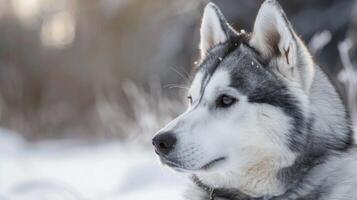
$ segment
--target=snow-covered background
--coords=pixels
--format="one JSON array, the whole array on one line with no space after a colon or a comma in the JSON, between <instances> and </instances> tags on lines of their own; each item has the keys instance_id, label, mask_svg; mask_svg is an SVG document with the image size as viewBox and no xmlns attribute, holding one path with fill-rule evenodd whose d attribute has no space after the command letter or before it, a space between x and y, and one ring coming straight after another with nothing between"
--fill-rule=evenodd
<instances>
[{"instance_id":1,"label":"snow-covered background","mask_svg":"<svg viewBox=\"0 0 357 200\"><path fill-rule=\"evenodd\" d=\"M163 199L180 200L182 191L184 187L186 179L165 167L161 166L152 152L145 148L133 148L133 145L120 143L116 142L96 145L80 144L76 142L64 141L44 141L33 144L28 143L18 134L4 129L0 129L0 200L99 200L158 200Z\"/></svg>"}]
</instances>

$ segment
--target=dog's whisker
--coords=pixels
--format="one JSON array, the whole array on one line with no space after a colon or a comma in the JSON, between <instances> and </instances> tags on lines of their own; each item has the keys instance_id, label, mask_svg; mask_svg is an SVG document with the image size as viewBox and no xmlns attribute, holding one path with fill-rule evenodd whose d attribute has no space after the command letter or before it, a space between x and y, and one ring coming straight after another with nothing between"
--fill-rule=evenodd
<instances>
[{"instance_id":1,"label":"dog's whisker","mask_svg":"<svg viewBox=\"0 0 357 200\"><path fill-rule=\"evenodd\" d=\"M189 76L187 76L187 73L185 77L183 74L173 67L170 67L170 69L177 73L182 79L188 82L190 81L189 78Z\"/></svg>"},{"instance_id":2,"label":"dog's whisker","mask_svg":"<svg viewBox=\"0 0 357 200\"><path fill-rule=\"evenodd\" d=\"M165 84L167 85L163 86L166 90L166 88L172 89L176 88L188 90L190 89L186 86L177 84Z\"/></svg>"}]
</instances>

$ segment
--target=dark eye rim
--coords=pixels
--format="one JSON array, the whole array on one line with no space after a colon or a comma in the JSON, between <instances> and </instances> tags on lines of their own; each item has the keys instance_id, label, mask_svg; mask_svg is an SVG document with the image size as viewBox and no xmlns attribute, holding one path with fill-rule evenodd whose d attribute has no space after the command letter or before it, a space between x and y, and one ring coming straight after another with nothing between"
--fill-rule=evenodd
<instances>
[{"instance_id":1,"label":"dark eye rim","mask_svg":"<svg viewBox=\"0 0 357 200\"><path fill-rule=\"evenodd\" d=\"M193 98L192 100L192 96L187 96L188 101L189 99L189 104L192 104Z\"/></svg>"},{"instance_id":2,"label":"dark eye rim","mask_svg":"<svg viewBox=\"0 0 357 200\"><path fill-rule=\"evenodd\" d=\"M224 94L220 95L216 100L216 107L219 108L227 108L231 106L237 102L238 100L238 99L230 95Z\"/></svg>"}]
</instances>

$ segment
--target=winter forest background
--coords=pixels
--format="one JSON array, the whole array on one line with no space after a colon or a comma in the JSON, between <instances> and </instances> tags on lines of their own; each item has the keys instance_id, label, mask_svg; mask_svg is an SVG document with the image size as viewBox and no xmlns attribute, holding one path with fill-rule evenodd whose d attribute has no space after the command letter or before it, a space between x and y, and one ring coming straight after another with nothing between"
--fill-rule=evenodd
<instances>
[{"instance_id":1,"label":"winter forest background","mask_svg":"<svg viewBox=\"0 0 357 200\"><path fill-rule=\"evenodd\" d=\"M159 128L183 110L185 106L185 87L188 83L189 74L198 56L199 23L206 0L0 0L0 128L0 199L39 200L118 199L122 200L157 199L180 199L180 192L186 180L158 164L151 146L151 137ZM315 59L325 70L337 86L350 110L352 118L357 122L357 0L279 0L294 27L309 47ZM250 31L262 0L215 0L233 27Z\"/></svg>"}]
</instances>

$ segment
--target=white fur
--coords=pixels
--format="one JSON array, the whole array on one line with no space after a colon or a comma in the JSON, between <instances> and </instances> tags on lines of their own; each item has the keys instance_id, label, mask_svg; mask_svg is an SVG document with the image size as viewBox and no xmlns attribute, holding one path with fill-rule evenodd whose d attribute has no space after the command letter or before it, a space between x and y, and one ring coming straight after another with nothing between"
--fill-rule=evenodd
<instances>
[{"instance_id":1,"label":"white fur","mask_svg":"<svg viewBox=\"0 0 357 200\"><path fill-rule=\"evenodd\" d=\"M217 13L218 9L213 3L208 3L204 10L200 32L201 38L199 46L201 51L201 55L205 57L206 54L213 46L223 42L227 41L227 36L225 32L222 27L222 25L219 18L219 13Z\"/></svg>"},{"instance_id":2,"label":"white fur","mask_svg":"<svg viewBox=\"0 0 357 200\"><path fill-rule=\"evenodd\" d=\"M266 194L274 195L278 195L284 192L284 189L276 178L276 173L283 167L290 166L295 159L295 155L285 146L287 137L283 136L288 132L283 132L290 129L290 119L279 109L269 105L248 104L244 99L240 103L240 111L235 110L234 112L240 112L241 115L238 120L233 118L231 122L220 127L224 131L219 134L218 138L214 138L217 143L221 140L225 140L223 145L214 150L217 151L222 150L221 147L224 146L223 150L229 152L229 161L220 168L211 172L201 172L199 175L205 183L218 187L226 187L235 186L244 192L253 196L258 196ZM213 134L212 132L209 137Z\"/></svg>"},{"instance_id":3,"label":"white fur","mask_svg":"<svg viewBox=\"0 0 357 200\"><path fill-rule=\"evenodd\" d=\"M279 37L278 46L280 52L285 52L283 51L287 49L292 47L291 52L296 52L296 48L293 41L293 37L294 37L291 33L292 30L289 28L289 24L287 24L284 20L282 12L274 3L275 2L267 1L262 4L262 5L257 15L256 20L254 25L253 34L251 42L254 46L260 50L264 57L268 58L271 57L274 50L272 46L269 44L272 37L275 36ZM295 61L291 58L294 56L290 52L289 60Z\"/></svg>"},{"instance_id":4,"label":"white fur","mask_svg":"<svg viewBox=\"0 0 357 200\"><path fill-rule=\"evenodd\" d=\"M268 0L263 3L257 15L252 36L250 43L253 46L267 59L272 60L272 66L278 75L281 75L282 78L292 82L298 83L301 88L307 93L308 93L313 80L314 72L311 56L291 27L288 21L284 19L285 14L277 4L273 1ZM280 57L274 57L274 52L277 47L280 53ZM296 47L299 46L299 49Z\"/></svg>"},{"instance_id":5,"label":"white fur","mask_svg":"<svg viewBox=\"0 0 357 200\"><path fill-rule=\"evenodd\" d=\"M203 76L204 78L204 75L202 71L199 71L195 76L191 84L191 86L189 90L189 93L192 98L192 99L194 103L196 99L197 100L200 94L200 92Z\"/></svg>"},{"instance_id":6,"label":"white fur","mask_svg":"<svg viewBox=\"0 0 357 200\"><path fill-rule=\"evenodd\" d=\"M287 134L290 127L290 118L280 109L269 105L248 103L246 96L242 95L234 89L229 87L230 81L230 76L228 71L218 69L211 78L205 89L203 96L199 105L194 104L184 113L172 122L162 131L171 130L175 130L178 139L178 143L175 149L175 158L190 172L196 173L208 184L218 187L229 187L233 185L250 195L257 196L264 194L278 195L282 193L283 189L276 177L276 173L283 167L290 166L295 158L295 154L288 149L285 134ZM217 97L223 93L236 97L239 101L232 107L226 110L210 110L214 104ZM199 74L194 80L190 91L193 97L194 102L201 98L200 87L198 80L202 80L202 75ZM200 168L211 161L223 156L228 159L207 170L201 170Z\"/></svg>"},{"instance_id":7,"label":"white fur","mask_svg":"<svg viewBox=\"0 0 357 200\"><path fill-rule=\"evenodd\" d=\"M277 179L277 174L281 169L293 165L298 155L288 147L289 131L293 125L291 117L279 107L267 104L249 102L246 96L230 86L230 72L228 68L217 68L202 92L202 87L204 75L202 71L198 72L193 81L189 92L193 99L193 104L182 114L160 131L174 133L177 139L176 147L167 155L177 162L180 168L189 173L193 173L198 176L201 181L214 188L235 188L251 196L264 197L284 194L288 197L282 199L297 199L312 194L316 186L329 189L321 191L322 199L354 199L357 185L356 179L357 151L340 153L319 165L309 171L310 177L303 177L302 184L292 190ZM335 147L334 143L347 136L347 123L345 117L345 110L335 90L322 71L314 65L309 53L301 41L293 31L288 22L284 20L284 13L274 0L267 0L260 9L254 26L254 30L250 44L258 50L270 62L269 66L284 83L299 103L305 119L309 119L308 114L315 119L310 129L323 144ZM226 37L220 23L218 10L210 3L206 8L202 22L200 47L204 54L214 45L226 41ZM225 109L215 107L216 100L223 93L238 99L236 103ZM207 199L207 192L196 186L192 186L193 192L188 194L188 199L195 200ZM226 159L214 165L208 169L202 169L207 163L224 156ZM278 36L277 44L272 44L271 36ZM319 147L319 141L311 140L313 147ZM274 45L279 49L280 53L274 55Z\"/></svg>"}]
</instances>

